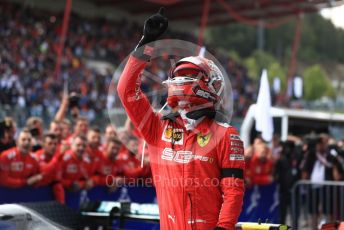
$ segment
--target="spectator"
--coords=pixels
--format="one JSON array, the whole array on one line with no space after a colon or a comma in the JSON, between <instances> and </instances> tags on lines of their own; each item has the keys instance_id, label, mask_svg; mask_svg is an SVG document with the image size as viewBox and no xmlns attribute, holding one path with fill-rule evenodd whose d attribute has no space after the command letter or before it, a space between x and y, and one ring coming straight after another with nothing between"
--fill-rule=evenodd
<instances>
[{"instance_id":1,"label":"spectator","mask_svg":"<svg viewBox=\"0 0 344 230\"><path fill-rule=\"evenodd\" d=\"M290 207L291 201L291 190L293 186L301 177L300 164L302 159L302 155L298 152L293 141L287 141L283 143L281 153L279 158L276 163L275 168L275 173L276 181L279 186L280 214L280 219L279 223L286 224L286 220L287 212Z\"/></svg>"},{"instance_id":2,"label":"spectator","mask_svg":"<svg viewBox=\"0 0 344 230\"><path fill-rule=\"evenodd\" d=\"M333 158L330 154L328 150L328 138L324 136L321 136L314 139L308 140L308 149L305 158L305 164L302 169L303 175L303 179L309 179L313 182L321 182L327 180L333 180L333 173L332 164Z\"/></svg>"},{"instance_id":3,"label":"spectator","mask_svg":"<svg viewBox=\"0 0 344 230\"><path fill-rule=\"evenodd\" d=\"M39 171L39 166L36 160L30 155L31 149L31 145L32 137L28 129L25 129L20 132L17 142L17 146L3 152L0 157L0 169L1 167L0 176L0 181L1 185L8 187L19 188L17 187L31 186L35 185L42 180L43 176Z\"/></svg>"},{"instance_id":4,"label":"spectator","mask_svg":"<svg viewBox=\"0 0 344 230\"><path fill-rule=\"evenodd\" d=\"M322 212L326 215L330 214L328 210L325 209L326 205L325 205L324 201L330 202L329 198L325 197L325 193L320 185L315 185L330 180L334 179L333 161L334 163L335 158L329 153L328 142L329 139L327 135L322 135L313 139L309 140L308 146L308 150L305 157L305 162L302 169L303 173L302 177L316 184L311 188L311 190L309 193L309 199L316 202L310 202L309 207L309 211L311 214L310 223L312 224L312 228L316 229L319 222L320 215L319 217L320 212L319 207L322 207Z\"/></svg>"},{"instance_id":5,"label":"spectator","mask_svg":"<svg viewBox=\"0 0 344 230\"><path fill-rule=\"evenodd\" d=\"M279 136L275 135L274 134L272 142L272 146L271 150L272 156L273 161L275 162L279 159L281 155L282 147Z\"/></svg>"}]
</instances>

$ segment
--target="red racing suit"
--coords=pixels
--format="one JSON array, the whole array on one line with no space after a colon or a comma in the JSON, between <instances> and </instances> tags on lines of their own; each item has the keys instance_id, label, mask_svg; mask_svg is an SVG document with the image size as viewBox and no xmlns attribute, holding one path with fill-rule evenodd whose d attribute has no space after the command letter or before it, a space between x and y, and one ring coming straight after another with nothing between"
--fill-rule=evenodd
<instances>
[{"instance_id":1,"label":"red racing suit","mask_svg":"<svg viewBox=\"0 0 344 230\"><path fill-rule=\"evenodd\" d=\"M120 78L117 89L120 98L132 122L147 142L150 161L159 207L161 229L213 229L217 226L226 229L234 229L242 208L244 191L244 180L243 180L245 164L243 152L243 145L235 128L223 123L219 123L207 118L202 120L193 131L186 131L179 115L174 119L163 119L159 114L154 112L148 100L142 92L140 88L141 81L140 76L147 63L133 54L129 59Z\"/></svg>"}]
</instances>

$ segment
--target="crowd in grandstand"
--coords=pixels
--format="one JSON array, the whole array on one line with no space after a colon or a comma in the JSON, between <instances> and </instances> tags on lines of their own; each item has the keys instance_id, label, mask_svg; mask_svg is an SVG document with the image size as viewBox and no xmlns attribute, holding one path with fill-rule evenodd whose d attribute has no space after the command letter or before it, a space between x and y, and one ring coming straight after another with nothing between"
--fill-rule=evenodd
<instances>
[{"instance_id":1,"label":"crowd in grandstand","mask_svg":"<svg viewBox=\"0 0 344 230\"><path fill-rule=\"evenodd\" d=\"M102 19L96 19L82 18L76 14L71 15L62 64L62 73L60 77L55 76L55 66L62 24L62 15L37 9L32 9L11 3L1 2L0 7L0 35L2 39L0 46L0 101L3 108L8 110L14 116L19 112L23 115L15 117L19 124L23 125L26 117L35 116L43 117L45 121L49 121L58 109L63 88L64 81L69 81L69 90L79 93L81 98L80 103L81 113L92 121L103 114L107 105L107 93L113 74L109 69L100 73L86 65L86 60L106 61L116 66L132 51L140 37L141 26L125 20L115 22ZM249 80L246 69L228 57L211 49L212 54L217 57L225 68L232 83L235 106L235 115L242 116L255 97L256 88ZM150 71L155 75L160 77L162 82L166 77L170 67L165 64L170 62L161 61L156 64L155 68L151 67ZM191 34L169 31L166 36L175 39L181 39L193 42L197 40ZM145 82L143 90L153 95L157 89L156 82ZM116 97L113 101L119 101Z\"/></svg>"}]
</instances>

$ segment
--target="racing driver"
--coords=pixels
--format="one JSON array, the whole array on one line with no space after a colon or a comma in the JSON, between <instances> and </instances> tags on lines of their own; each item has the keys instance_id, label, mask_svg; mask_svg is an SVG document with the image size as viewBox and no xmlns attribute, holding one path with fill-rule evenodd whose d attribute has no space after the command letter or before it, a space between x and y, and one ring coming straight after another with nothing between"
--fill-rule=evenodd
<instances>
[{"instance_id":1,"label":"racing driver","mask_svg":"<svg viewBox=\"0 0 344 230\"><path fill-rule=\"evenodd\" d=\"M161 229L234 229L242 208L244 189L244 167L243 145L235 128L227 124L223 106L223 93L225 85L223 75L217 66L210 60L198 56L186 57L177 62L173 67L167 81L164 82L168 90L167 102L172 112L164 116L154 111L146 97L140 89L141 79L141 74L154 51L152 44L168 28L168 21L161 8L158 12L147 19L144 24L143 35L135 50L130 56L122 73L117 88L118 94L127 113L133 123L142 135L148 145L148 150L159 207Z\"/></svg>"}]
</instances>

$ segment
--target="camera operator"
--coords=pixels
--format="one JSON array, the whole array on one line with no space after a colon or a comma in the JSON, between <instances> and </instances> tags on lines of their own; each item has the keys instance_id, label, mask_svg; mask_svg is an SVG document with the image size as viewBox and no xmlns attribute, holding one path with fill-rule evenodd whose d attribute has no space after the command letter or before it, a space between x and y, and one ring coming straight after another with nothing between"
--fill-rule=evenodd
<instances>
[{"instance_id":1,"label":"camera operator","mask_svg":"<svg viewBox=\"0 0 344 230\"><path fill-rule=\"evenodd\" d=\"M16 125L12 118L8 117L7 117L2 121L0 123L0 153L6 150L16 146L16 144L14 138L16 130Z\"/></svg>"},{"instance_id":2,"label":"camera operator","mask_svg":"<svg viewBox=\"0 0 344 230\"><path fill-rule=\"evenodd\" d=\"M32 137L32 150L33 152L38 150L42 148L43 138L43 130L44 130L43 126L43 122L41 118L37 117L31 117L27 120L26 125L26 126L30 132L30 133Z\"/></svg>"}]
</instances>

